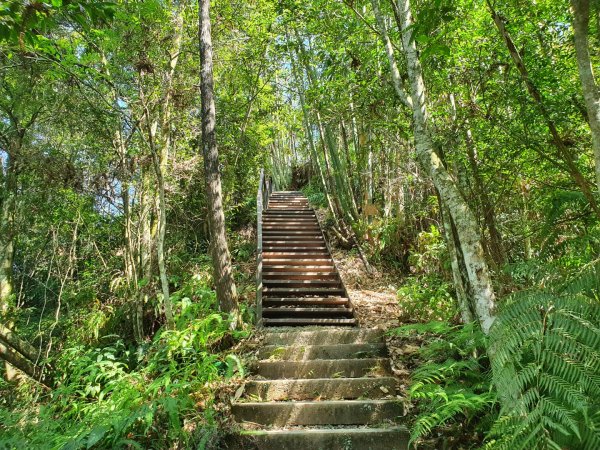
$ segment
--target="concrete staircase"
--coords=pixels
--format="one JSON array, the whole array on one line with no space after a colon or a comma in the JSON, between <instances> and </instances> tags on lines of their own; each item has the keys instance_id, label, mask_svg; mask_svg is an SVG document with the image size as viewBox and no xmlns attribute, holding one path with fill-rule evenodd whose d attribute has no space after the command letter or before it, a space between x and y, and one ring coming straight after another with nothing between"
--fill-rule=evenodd
<instances>
[{"instance_id":1,"label":"concrete staircase","mask_svg":"<svg viewBox=\"0 0 600 450\"><path fill-rule=\"evenodd\" d=\"M360 328L324 328L318 329L290 328L266 333L264 345L259 351L259 360L254 369L257 378L246 383L243 396L233 406L233 416L242 429L237 441L229 448L272 450L407 450L408 432L400 424L403 414L403 407L396 397L396 381L392 375L385 345L380 331Z\"/></svg>"}]
</instances>

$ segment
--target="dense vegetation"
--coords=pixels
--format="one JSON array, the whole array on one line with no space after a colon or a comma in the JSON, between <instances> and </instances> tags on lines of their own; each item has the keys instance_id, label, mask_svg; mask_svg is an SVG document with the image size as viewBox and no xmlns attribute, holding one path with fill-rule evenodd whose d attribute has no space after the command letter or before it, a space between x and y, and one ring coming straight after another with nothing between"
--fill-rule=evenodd
<instances>
[{"instance_id":1,"label":"dense vegetation","mask_svg":"<svg viewBox=\"0 0 600 450\"><path fill-rule=\"evenodd\" d=\"M302 189L315 207L323 209L330 240L362 261L372 271L388 271L403 281L397 298L412 311L407 324L388 333L421 342L410 388L412 443L431 443L432 436L451 436L454 447L600 449L600 94L593 70L600 62L600 4L586 0L493 1L435 0L280 0L222 1L208 2L64 0L0 1L0 356L6 363L0 379L0 448L217 448L229 425L219 397L231 378L244 376L243 339L253 333L254 295L254 222L259 171L263 166L280 188ZM214 95L217 128L210 111Z\"/></svg>"}]
</instances>

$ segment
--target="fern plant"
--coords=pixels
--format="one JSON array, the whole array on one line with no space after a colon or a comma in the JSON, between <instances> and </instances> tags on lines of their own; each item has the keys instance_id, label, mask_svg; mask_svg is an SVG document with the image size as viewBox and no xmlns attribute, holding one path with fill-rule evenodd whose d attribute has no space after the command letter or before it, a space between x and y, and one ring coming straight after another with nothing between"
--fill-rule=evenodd
<instances>
[{"instance_id":1,"label":"fern plant","mask_svg":"<svg viewBox=\"0 0 600 450\"><path fill-rule=\"evenodd\" d=\"M491 385L491 378L487 357L484 351L486 339L474 323L463 326L454 326L444 322L429 322L431 323L407 325L391 331L393 335L406 337L416 333L424 336L428 343L419 349L419 356L428 361L413 372L409 392L411 400L417 405L418 413L411 428L410 442L413 445L430 435L434 429L460 424L462 431L458 434L465 434L464 428L477 429L480 423L490 422L496 417L495 412L496 397Z\"/></svg>"},{"instance_id":2,"label":"fern plant","mask_svg":"<svg viewBox=\"0 0 600 450\"><path fill-rule=\"evenodd\" d=\"M580 285L572 284L558 292L527 292L513 296L500 315L491 332L489 352L492 357L493 380L502 404L501 415L490 431L488 448L505 449L555 448L560 449L599 449L600 445L600 306L598 300L577 292L594 293Z\"/></svg>"}]
</instances>

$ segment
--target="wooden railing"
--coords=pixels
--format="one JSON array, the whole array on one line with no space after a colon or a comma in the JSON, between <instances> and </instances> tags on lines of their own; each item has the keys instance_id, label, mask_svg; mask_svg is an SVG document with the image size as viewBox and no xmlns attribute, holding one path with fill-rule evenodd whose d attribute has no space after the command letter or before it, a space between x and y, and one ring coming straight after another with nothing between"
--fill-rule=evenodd
<instances>
[{"instance_id":1,"label":"wooden railing","mask_svg":"<svg viewBox=\"0 0 600 450\"><path fill-rule=\"evenodd\" d=\"M262 250L263 245L262 240L263 212L267 209L270 197L273 190L273 184L271 178L265 175L264 169L261 169L257 198L257 267L256 278L257 282L256 299L257 326L262 326L262 291L263 287L262 274L263 259Z\"/></svg>"}]
</instances>

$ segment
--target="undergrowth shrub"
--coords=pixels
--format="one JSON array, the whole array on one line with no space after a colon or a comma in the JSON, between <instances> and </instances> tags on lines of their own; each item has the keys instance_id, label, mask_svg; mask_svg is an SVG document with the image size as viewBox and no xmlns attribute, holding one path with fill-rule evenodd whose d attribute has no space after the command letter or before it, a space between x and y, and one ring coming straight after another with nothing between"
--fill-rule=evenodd
<instances>
[{"instance_id":1,"label":"undergrowth shrub","mask_svg":"<svg viewBox=\"0 0 600 450\"><path fill-rule=\"evenodd\" d=\"M600 271L596 261L582 267L577 275L540 289L522 291L506 299L487 339L474 324L453 326L440 322L404 326L391 331L398 336L409 336L416 333L425 336L427 342L418 353L424 362L412 375L409 393L417 408L417 413L411 432L411 443L419 442L437 430L443 435L455 425L469 428L485 436L485 449L527 450L532 449L600 449L600 299Z\"/></svg>"},{"instance_id":2,"label":"undergrowth shrub","mask_svg":"<svg viewBox=\"0 0 600 450\"><path fill-rule=\"evenodd\" d=\"M410 315L411 320L419 321L440 320L451 320L458 312L452 284L436 275L426 275L418 277L410 277L406 279L404 283L397 292L399 301L403 309L407 311Z\"/></svg>"},{"instance_id":3,"label":"undergrowth shrub","mask_svg":"<svg viewBox=\"0 0 600 450\"><path fill-rule=\"evenodd\" d=\"M53 361L56 373L63 374L53 392L38 392L41 401L37 404L24 391L10 404L0 404L0 449L34 448L38 449L123 448L209 448L222 431L212 407L218 386L228 377L244 374L243 364L237 356L228 350L234 342L247 335L246 331L232 331L230 318L218 311L214 292L191 280L172 296L177 313L175 329L161 329L148 345L136 348L130 347L116 335L103 336L98 346L92 348L81 345L64 348Z\"/></svg>"},{"instance_id":4,"label":"undergrowth shrub","mask_svg":"<svg viewBox=\"0 0 600 450\"><path fill-rule=\"evenodd\" d=\"M410 443L414 445L422 441L438 428L441 434L454 435L479 434L478 440L482 440L487 424L495 418L496 404L496 396L491 384L491 375L489 369L489 362L485 352L486 339L476 325L454 326L444 322L438 321L421 324L408 325L391 330L390 334L403 337L418 335L427 342L421 347L417 355L425 362L412 373L408 398L416 404L416 414L411 428Z\"/></svg>"},{"instance_id":5,"label":"undergrowth shrub","mask_svg":"<svg viewBox=\"0 0 600 450\"><path fill-rule=\"evenodd\" d=\"M319 208L328 208L326 196L320 185L317 177L311 177L308 184L307 184L301 189L304 194L308 199L311 206L316 209Z\"/></svg>"}]
</instances>

